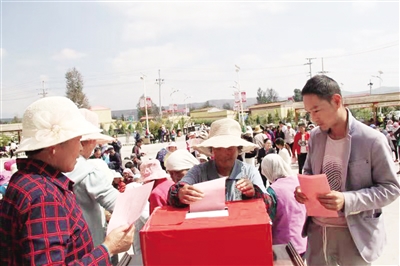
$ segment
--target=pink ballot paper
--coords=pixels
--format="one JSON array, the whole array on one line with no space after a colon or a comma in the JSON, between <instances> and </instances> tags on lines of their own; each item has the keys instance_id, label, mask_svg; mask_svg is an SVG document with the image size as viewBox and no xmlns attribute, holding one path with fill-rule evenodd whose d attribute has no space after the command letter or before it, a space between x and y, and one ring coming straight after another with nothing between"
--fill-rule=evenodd
<instances>
[{"instance_id":1,"label":"pink ballot paper","mask_svg":"<svg viewBox=\"0 0 400 266\"><path fill-rule=\"evenodd\" d=\"M306 208L308 216L329 217L338 217L337 211L328 210L323 206L320 203L317 199L317 194L324 194L330 192L330 187L327 178L325 174L315 175L304 175L298 174L299 184L300 182L301 191L306 195L308 199L305 203Z\"/></svg>"},{"instance_id":2,"label":"pink ballot paper","mask_svg":"<svg viewBox=\"0 0 400 266\"><path fill-rule=\"evenodd\" d=\"M193 186L204 193L204 197L200 200L191 204L190 205L190 212L197 212L208 211L223 210L225 207L225 184L226 178L219 178L212 180L195 184Z\"/></svg>"},{"instance_id":3,"label":"pink ballot paper","mask_svg":"<svg viewBox=\"0 0 400 266\"><path fill-rule=\"evenodd\" d=\"M119 194L115 203L115 207L108 225L107 228L107 235L114 229L120 226L127 224L131 225L139 218L147 202L153 187L154 181L138 187L130 186L126 186L125 192Z\"/></svg>"}]
</instances>

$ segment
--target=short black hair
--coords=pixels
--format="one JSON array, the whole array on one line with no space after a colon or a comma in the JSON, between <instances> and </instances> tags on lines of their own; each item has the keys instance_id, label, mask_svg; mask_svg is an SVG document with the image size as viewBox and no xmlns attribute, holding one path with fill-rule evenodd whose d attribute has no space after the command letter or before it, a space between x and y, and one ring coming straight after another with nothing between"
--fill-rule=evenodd
<instances>
[{"instance_id":1,"label":"short black hair","mask_svg":"<svg viewBox=\"0 0 400 266\"><path fill-rule=\"evenodd\" d=\"M129 169L133 167L135 165L130 161L128 161L127 163L126 161L125 168L129 168Z\"/></svg>"},{"instance_id":2,"label":"short black hair","mask_svg":"<svg viewBox=\"0 0 400 266\"><path fill-rule=\"evenodd\" d=\"M281 138L278 138L275 140L275 144L278 145L284 146L285 145L285 141Z\"/></svg>"},{"instance_id":3,"label":"short black hair","mask_svg":"<svg viewBox=\"0 0 400 266\"><path fill-rule=\"evenodd\" d=\"M341 95L341 90L337 82L331 78L325 75L316 75L307 81L301 92L301 96L307 95L314 94L318 96L319 98L324 100L331 101L332 98L334 94L338 94Z\"/></svg>"},{"instance_id":4,"label":"short black hair","mask_svg":"<svg viewBox=\"0 0 400 266\"><path fill-rule=\"evenodd\" d=\"M306 124L304 122L300 122L299 124L298 122L298 127L306 127Z\"/></svg>"}]
</instances>

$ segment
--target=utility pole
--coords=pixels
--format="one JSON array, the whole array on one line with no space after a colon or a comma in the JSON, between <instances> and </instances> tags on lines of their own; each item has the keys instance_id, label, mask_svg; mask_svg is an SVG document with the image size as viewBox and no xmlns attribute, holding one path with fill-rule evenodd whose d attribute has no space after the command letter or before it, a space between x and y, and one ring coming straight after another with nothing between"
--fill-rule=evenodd
<instances>
[{"instance_id":1,"label":"utility pole","mask_svg":"<svg viewBox=\"0 0 400 266\"><path fill-rule=\"evenodd\" d=\"M303 64L305 65L309 65L309 70L310 68L309 73L311 79L312 77L312 72L311 68L312 60L317 59L315 58L307 58L305 59L309 61L310 62Z\"/></svg>"},{"instance_id":2,"label":"utility pole","mask_svg":"<svg viewBox=\"0 0 400 266\"><path fill-rule=\"evenodd\" d=\"M41 94L40 92L37 94L42 96L42 98L46 97L47 93L45 90L45 84L44 86L45 81L42 81L42 90Z\"/></svg>"},{"instance_id":3,"label":"utility pole","mask_svg":"<svg viewBox=\"0 0 400 266\"><path fill-rule=\"evenodd\" d=\"M150 135L149 129L148 116L147 100L146 91L146 86L145 82L146 74L145 76L142 72L141 74L143 75L139 78L143 80L144 97L145 117L146 115L146 132L145 134L146 138L148 133Z\"/></svg>"},{"instance_id":4,"label":"utility pole","mask_svg":"<svg viewBox=\"0 0 400 266\"><path fill-rule=\"evenodd\" d=\"M320 71L317 73L324 75L327 73L328 73L328 71L324 71L324 67L323 58L321 58L322 66L322 71ZM311 64L310 66L310 73L311 71Z\"/></svg>"},{"instance_id":5,"label":"utility pole","mask_svg":"<svg viewBox=\"0 0 400 266\"><path fill-rule=\"evenodd\" d=\"M160 74L160 68L158 71L159 78L157 79L156 80L156 84L160 85L159 86L159 113L161 118L162 118L162 114L161 101L161 84L165 83L164 82L164 79L161 79Z\"/></svg>"},{"instance_id":6,"label":"utility pole","mask_svg":"<svg viewBox=\"0 0 400 266\"><path fill-rule=\"evenodd\" d=\"M372 89L373 83L371 82L371 78L370 81L367 85L370 86L370 95L372 95Z\"/></svg>"},{"instance_id":7,"label":"utility pole","mask_svg":"<svg viewBox=\"0 0 400 266\"><path fill-rule=\"evenodd\" d=\"M239 66L235 65L235 70L237 73L238 80L237 82L237 86L239 98L240 106L240 116L241 118L239 120L242 126L242 131L245 132L245 124L243 111L243 107L241 91L240 82L239 74L240 68Z\"/></svg>"}]
</instances>

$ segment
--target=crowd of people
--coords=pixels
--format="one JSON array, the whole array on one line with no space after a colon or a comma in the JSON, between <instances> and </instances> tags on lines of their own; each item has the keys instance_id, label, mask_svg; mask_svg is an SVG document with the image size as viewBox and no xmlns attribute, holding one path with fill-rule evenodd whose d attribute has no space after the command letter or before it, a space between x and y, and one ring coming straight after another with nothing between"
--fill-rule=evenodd
<instances>
[{"instance_id":1,"label":"crowd of people","mask_svg":"<svg viewBox=\"0 0 400 266\"><path fill-rule=\"evenodd\" d=\"M118 264L118 254L133 247L135 254L141 255L139 231L157 208L166 205L182 208L201 200L205 195L195 184L220 178L225 178L225 201L243 201L261 199L272 222L272 244L292 244L308 265L368 265L380 256L385 242L382 208L395 200L400 194L395 168L398 157L399 124L390 121L381 132L356 120L344 106L339 86L335 81L325 75L317 75L309 80L302 91L305 108L315 125L308 121L301 121L293 127L291 123L282 121L277 124L247 126L245 133L236 120L229 118L215 120L210 127L202 125L198 131L187 133L186 148L179 149L173 132L160 126L161 143L167 142L153 159L149 159L142 146L142 139L137 140L129 157L121 157L121 144L116 136L111 137L101 133L97 115L90 110L77 108L73 102L63 97L47 97L30 104L23 116L23 138L16 152L25 152L27 158L17 158L16 168L0 202L0 265L51 264L108 265ZM141 216L133 225L120 226L106 235L106 226L112 215L118 196L130 186L138 187L151 182L153 187ZM302 191L297 174L311 175L326 174L331 192L319 194L317 199L324 208L337 212L337 217L308 216L305 204L309 199ZM290 165L297 163L299 171L295 173Z\"/></svg>"}]
</instances>

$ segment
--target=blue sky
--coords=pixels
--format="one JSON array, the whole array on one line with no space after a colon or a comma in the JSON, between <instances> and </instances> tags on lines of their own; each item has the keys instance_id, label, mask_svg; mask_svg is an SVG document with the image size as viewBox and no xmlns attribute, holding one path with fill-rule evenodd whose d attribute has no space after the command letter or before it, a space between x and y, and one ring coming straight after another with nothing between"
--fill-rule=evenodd
<instances>
[{"instance_id":1,"label":"blue sky","mask_svg":"<svg viewBox=\"0 0 400 266\"><path fill-rule=\"evenodd\" d=\"M159 101L159 90L156 82L159 68L164 82L161 88L163 106L173 103L200 102L212 99L232 99L237 80L249 97L256 97L257 88L274 88L281 97L292 95L295 88L301 89L309 77L309 67L306 58L316 58L312 63L312 75L322 70L322 57L325 71L342 85L343 90L356 92L370 89L367 85L371 79L376 89L380 85L399 87L399 1L385 2L267 2L263 3L201 2L56 2L29 2L1 1L1 118L22 116L24 109L41 96L43 79L48 96L65 95L65 73L74 66L80 71L84 79L84 90L92 106L106 106L113 110L134 109L144 91L144 84L140 77L144 72L147 95L158 105ZM241 68L239 72L235 72L235 64Z\"/></svg>"}]
</instances>

